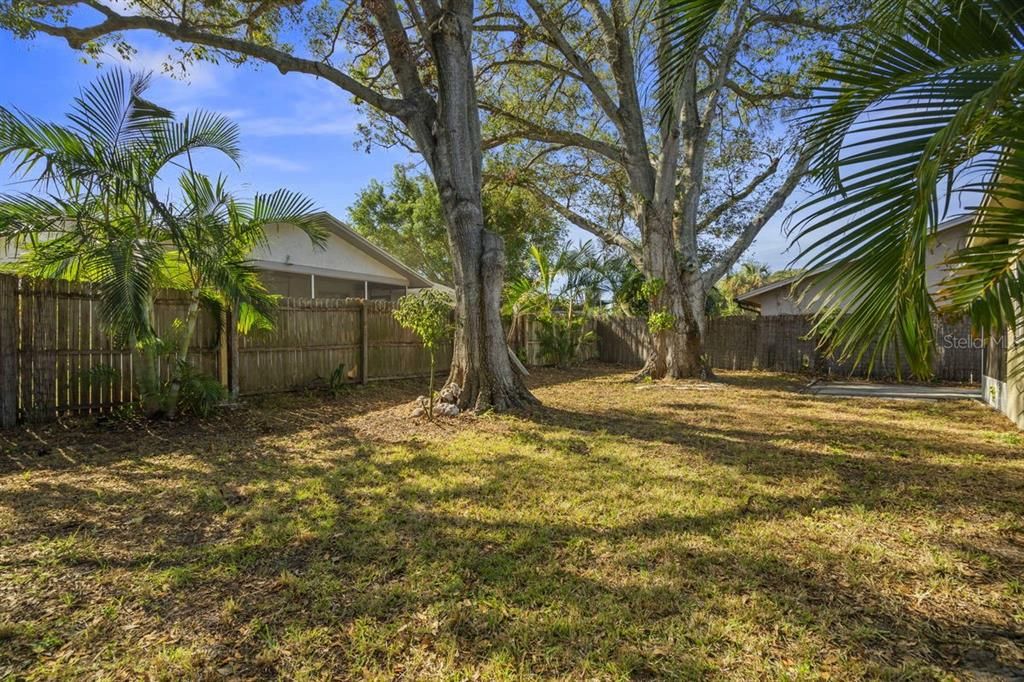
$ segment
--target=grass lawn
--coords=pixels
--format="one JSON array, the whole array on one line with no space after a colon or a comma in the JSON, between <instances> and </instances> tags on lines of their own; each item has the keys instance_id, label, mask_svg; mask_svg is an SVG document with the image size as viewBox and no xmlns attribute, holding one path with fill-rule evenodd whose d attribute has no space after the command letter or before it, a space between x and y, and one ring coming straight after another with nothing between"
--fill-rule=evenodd
<instances>
[{"instance_id":1,"label":"grass lawn","mask_svg":"<svg viewBox=\"0 0 1024 682\"><path fill-rule=\"evenodd\" d=\"M613 369L594 366L571 372L539 371L532 380L545 407L528 416L459 417L429 425L404 419L419 385L391 384L351 390L336 399L317 395L269 397L202 422L154 425L77 422L0 433L0 678L309 679L1013 679L1024 674L1024 439L1003 417L974 403L885 402L816 398L799 393L802 379L768 374L725 373L714 386L633 384Z\"/></svg>"}]
</instances>

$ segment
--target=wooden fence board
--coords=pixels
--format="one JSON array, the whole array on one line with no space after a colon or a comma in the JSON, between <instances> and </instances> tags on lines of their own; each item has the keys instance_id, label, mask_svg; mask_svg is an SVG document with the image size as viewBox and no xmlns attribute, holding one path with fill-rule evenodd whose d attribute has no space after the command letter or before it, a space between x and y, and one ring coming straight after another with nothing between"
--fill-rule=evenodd
<instances>
[{"instance_id":1,"label":"wooden fence board","mask_svg":"<svg viewBox=\"0 0 1024 682\"><path fill-rule=\"evenodd\" d=\"M13 276L0 274L0 428L10 427L16 423L18 415L19 369L18 363L19 333L18 318L19 310L18 279Z\"/></svg>"},{"instance_id":2,"label":"wooden fence board","mask_svg":"<svg viewBox=\"0 0 1024 682\"><path fill-rule=\"evenodd\" d=\"M738 316L709 319L705 339L706 352L713 369L738 370L767 370L789 372L809 372L838 376L867 376L869 364L867 357L856 363L848 360L841 362L818 352L816 339L811 337L812 321L803 316L775 316L747 317ZM980 382L982 354L981 344L971 337L970 321L966 319L952 321L937 319L935 323L937 346L935 373L937 380ZM599 319L597 323L600 358L604 361L640 368L649 349L649 337L644 319L613 316ZM895 375L898 363L891 353L882 357L871 370L871 377L888 378ZM909 376L908 368L903 364L899 368L902 376Z\"/></svg>"},{"instance_id":3,"label":"wooden fence board","mask_svg":"<svg viewBox=\"0 0 1024 682\"><path fill-rule=\"evenodd\" d=\"M48 282L0 274L0 425L10 425L15 419L44 419L66 414L103 412L138 398L135 382L137 356L122 343L113 341L101 322L97 291L88 283ZM190 361L201 373L224 378L243 395L285 391L326 384L337 367L343 367L344 382L426 376L430 357L414 335L393 320L393 303L342 299L285 299L280 300L276 329L242 335L223 331L217 313L203 309L189 351ZM709 320L706 345L713 367L720 369L758 369L864 375L866 364L839 363L818 354L807 318L796 317L724 318ZM644 319L609 317L591 322L598 338L584 349L583 355L638 368L643 362L649 342ZM981 348L970 336L969 321L936 321L940 349L936 366L938 378L974 382L980 378ZM174 337L175 323L186 315L186 300L178 291L160 294L153 309L157 330L167 339ZM544 363L537 335L538 323L527 319L514 335L512 346L530 366ZM449 340L437 348L437 373L443 377L451 362L452 344ZM890 373L897 365L888 357L874 375ZM159 369L162 378L169 378L171 369L165 360Z\"/></svg>"}]
</instances>

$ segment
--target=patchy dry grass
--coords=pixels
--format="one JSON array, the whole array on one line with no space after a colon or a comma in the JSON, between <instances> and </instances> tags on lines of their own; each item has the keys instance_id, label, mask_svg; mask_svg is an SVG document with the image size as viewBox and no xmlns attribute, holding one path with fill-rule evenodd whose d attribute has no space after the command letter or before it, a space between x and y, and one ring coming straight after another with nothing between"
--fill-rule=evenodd
<instances>
[{"instance_id":1,"label":"patchy dry grass","mask_svg":"<svg viewBox=\"0 0 1024 682\"><path fill-rule=\"evenodd\" d=\"M143 427L68 424L0 434L0 678L146 678L682 679L1012 679L1024 670L1024 442L1001 416L971 403L922 403L816 399L799 393L796 378L730 373L712 387L624 384L625 375L594 367L570 373L546 371L535 378L546 407L529 416L460 418L428 426L400 420L416 386L374 386L333 400L315 396L275 397L200 423Z\"/></svg>"}]
</instances>

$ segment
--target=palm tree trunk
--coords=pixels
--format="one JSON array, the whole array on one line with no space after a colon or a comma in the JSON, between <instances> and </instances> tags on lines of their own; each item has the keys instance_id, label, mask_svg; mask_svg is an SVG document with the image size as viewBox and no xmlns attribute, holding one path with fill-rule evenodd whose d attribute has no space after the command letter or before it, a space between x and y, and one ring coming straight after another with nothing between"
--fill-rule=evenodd
<instances>
[{"instance_id":1,"label":"palm tree trunk","mask_svg":"<svg viewBox=\"0 0 1024 682\"><path fill-rule=\"evenodd\" d=\"M137 373L138 388L142 405L143 414L149 418L157 417L162 410L159 370L159 357L157 345L151 342L139 347L137 339L134 335L130 340L138 361L139 369ZM152 298L147 303L146 315L152 325L154 315Z\"/></svg>"},{"instance_id":2,"label":"palm tree trunk","mask_svg":"<svg viewBox=\"0 0 1024 682\"><path fill-rule=\"evenodd\" d=\"M172 419L176 417L182 382L182 377L188 358L188 354L200 310L200 291L198 287L191 291L188 307L181 335L178 339L178 343L174 358L174 365L172 369L172 379L167 398L167 416Z\"/></svg>"}]
</instances>

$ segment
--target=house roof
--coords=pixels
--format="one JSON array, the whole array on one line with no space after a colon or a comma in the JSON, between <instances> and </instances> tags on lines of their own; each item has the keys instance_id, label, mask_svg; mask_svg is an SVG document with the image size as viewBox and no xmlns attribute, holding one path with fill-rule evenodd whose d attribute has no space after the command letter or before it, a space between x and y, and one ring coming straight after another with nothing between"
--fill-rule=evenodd
<instances>
[{"instance_id":1,"label":"house roof","mask_svg":"<svg viewBox=\"0 0 1024 682\"><path fill-rule=\"evenodd\" d=\"M326 212L319 212L316 218L323 228L342 239L376 259L386 264L409 279L409 288L430 288L436 285L415 271L381 248L371 242L336 217Z\"/></svg>"},{"instance_id":2,"label":"house roof","mask_svg":"<svg viewBox=\"0 0 1024 682\"><path fill-rule=\"evenodd\" d=\"M826 264L816 268L811 271L792 276L751 290L734 298L739 302L746 302L782 287L790 287L800 279L824 273L831 268L833 264ZM964 225L973 221L976 216L971 213L957 215L942 222L937 225L934 234Z\"/></svg>"}]
</instances>

